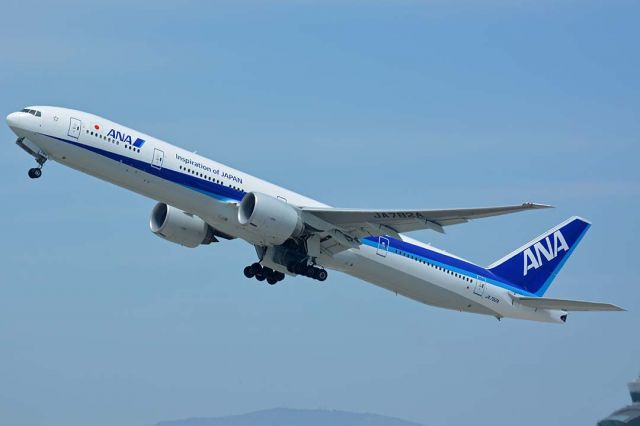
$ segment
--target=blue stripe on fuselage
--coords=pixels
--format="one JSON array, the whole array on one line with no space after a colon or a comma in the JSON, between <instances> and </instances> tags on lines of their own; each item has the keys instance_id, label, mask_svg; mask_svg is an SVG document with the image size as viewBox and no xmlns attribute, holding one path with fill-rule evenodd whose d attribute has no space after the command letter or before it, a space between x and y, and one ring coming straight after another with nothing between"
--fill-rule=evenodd
<instances>
[{"instance_id":1,"label":"blue stripe on fuselage","mask_svg":"<svg viewBox=\"0 0 640 426\"><path fill-rule=\"evenodd\" d=\"M143 161L81 143L41 133L39 134L82 148L171 182L225 202L240 201L246 192L237 190L188 174L165 168L158 169ZM475 279L479 276L484 278L489 283L516 293L530 296L534 295L505 283L489 271L472 263L412 244L386 236L389 241L389 253L404 255L408 254L443 268ZM378 244L378 236L361 238L362 243L377 248Z\"/></svg>"},{"instance_id":2,"label":"blue stripe on fuselage","mask_svg":"<svg viewBox=\"0 0 640 426\"><path fill-rule=\"evenodd\" d=\"M419 259L453 272L475 279L481 277L491 284L519 294L530 296L535 296L535 295L513 286L508 283L503 281L488 270L472 263L432 250L387 236L384 237L389 240L388 249L389 254L397 254L405 257L408 255ZM379 237L374 236L372 237L361 238L362 242L367 245L378 249Z\"/></svg>"},{"instance_id":3,"label":"blue stripe on fuselage","mask_svg":"<svg viewBox=\"0 0 640 426\"><path fill-rule=\"evenodd\" d=\"M241 200L245 192L231 188L188 174L165 168L157 168L146 162L85 144L54 136L40 133L42 135L48 137L82 148L147 173L180 185L225 202Z\"/></svg>"}]
</instances>

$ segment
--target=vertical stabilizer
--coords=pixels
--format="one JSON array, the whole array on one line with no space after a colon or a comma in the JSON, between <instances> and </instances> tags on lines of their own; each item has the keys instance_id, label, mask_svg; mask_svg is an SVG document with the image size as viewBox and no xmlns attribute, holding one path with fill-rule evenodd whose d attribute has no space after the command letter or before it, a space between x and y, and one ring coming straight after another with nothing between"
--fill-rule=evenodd
<instances>
[{"instance_id":1,"label":"vertical stabilizer","mask_svg":"<svg viewBox=\"0 0 640 426\"><path fill-rule=\"evenodd\" d=\"M491 272L504 279L514 287L538 296L542 296L591 225L588 221L574 216L536 238L488 267Z\"/></svg>"}]
</instances>

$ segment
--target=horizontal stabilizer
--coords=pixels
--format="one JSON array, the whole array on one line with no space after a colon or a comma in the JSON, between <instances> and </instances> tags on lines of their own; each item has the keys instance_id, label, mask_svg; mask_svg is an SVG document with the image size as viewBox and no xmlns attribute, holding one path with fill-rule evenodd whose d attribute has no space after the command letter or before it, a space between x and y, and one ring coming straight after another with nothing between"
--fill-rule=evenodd
<instances>
[{"instance_id":1,"label":"horizontal stabilizer","mask_svg":"<svg viewBox=\"0 0 640 426\"><path fill-rule=\"evenodd\" d=\"M523 305L534 308L570 311L624 311L624 309L615 305L604 303L570 300L530 297L515 297L516 300Z\"/></svg>"}]
</instances>

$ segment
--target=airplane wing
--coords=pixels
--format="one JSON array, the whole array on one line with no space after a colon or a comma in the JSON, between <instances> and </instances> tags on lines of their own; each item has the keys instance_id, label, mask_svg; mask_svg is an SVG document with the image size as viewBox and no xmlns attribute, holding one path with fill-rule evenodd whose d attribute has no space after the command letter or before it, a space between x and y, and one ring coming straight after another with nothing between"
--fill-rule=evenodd
<instances>
[{"instance_id":1,"label":"airplane wing","mask_svg":"<svg viewBox=\"0 0 640 426\"><path fill-rule=\"evenodd\" d=\"M369 210L303 207L302 211L311 214L356 238L364 236L386 234L393 236L400 233L426 229L430 229L444 234L444 227L467 222L470 220L508 214L527 210L547 208L552 207L547 205L530 203L525 203L520 205L513 205L494 207L435 210Z\"/></svg>"},{"instance_id":2,"label":"airplane wing","mask_svg":"<svg viewBox=\"0 0 640 426\"><path fill-rule=\"evenodd\" d=\"M515 298L523 305L528 306L533 308L569 311L624 311L625 309L615 305L604 303L582 301L531 297L521 297L519 296Z\"/></svg>"},{"instance_id":3,"label":"airplane wing","mask_svg":"<svg viewBox=\"0 0 640 426\"><path fill-rule=\"evenodd\" d=\"M316 230L322 239L322 248L331 255L349 248L358 248L360 244L359 238L380 235L388 235L398 239L402 239L400 233L428 229L444 234L444 227L467 222L471 220L536 209L549 208L548 205L529 203L494 207L435 210L386 210L346 209L318 207L301 207L303 219L307 225Z\"/></svg>"}]
</instances>

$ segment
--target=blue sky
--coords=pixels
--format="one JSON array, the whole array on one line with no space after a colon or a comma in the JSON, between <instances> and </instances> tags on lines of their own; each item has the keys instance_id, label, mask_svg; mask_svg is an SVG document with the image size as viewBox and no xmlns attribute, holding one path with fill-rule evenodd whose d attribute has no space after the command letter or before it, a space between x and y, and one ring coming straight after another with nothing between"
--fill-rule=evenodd
<instances>
[{"instance_id":1,"label":"blue sky","mask_svg":"<svg viewBox=\"0 0 640 426\"><path fill-rule=\"evenodd\" d=\"M451 228L445 237L424 231L415 236L484 266L573 214L582 215L594 225L547 294L552 297L607 301L625 306L630 312L572 314L565 326L509 321L430 308L335 272L323 286L300 278L271 287L242 278L242 268L255 259L253 248L237 240L191 250L159 240L148 229L148 217L154 202L54 163L46 164L42 180L30 182L25 173L34 162L13 144L15 138L6 126L0 126L1 199L0 290L0 420L11 425L148 425L160 420L193 416L224 415L277 406L375 412L433 424L591 424L627 401L625 383L640 371L640 288L635 271L639 226L640 58L637 53L640 5L632 1L320 1L162 2L13 2L3 5L0 30L4 45L0 69L0 100L5 115L26 105L58 105L91 111L339 207L424 208L478 206L535 201L556 205L556 209L484 220Z\"/></svg>"}]
</instances>

